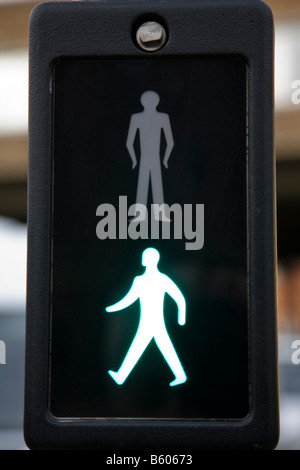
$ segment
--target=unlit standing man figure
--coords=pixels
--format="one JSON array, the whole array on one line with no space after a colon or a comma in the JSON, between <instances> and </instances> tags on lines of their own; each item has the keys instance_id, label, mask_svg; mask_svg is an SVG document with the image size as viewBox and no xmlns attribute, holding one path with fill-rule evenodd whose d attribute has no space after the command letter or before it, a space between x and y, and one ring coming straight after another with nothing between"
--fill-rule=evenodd
<instances>
[{"instance_id":1,"label":"unlit standing man figure","mask_svg":"<svg viewBox=\"0 0 300 470\"><path fill-rule=\"evenodd\" d=\"M168 168L168 162L174 143L170 122L168 114L158 112L156 109L159 103L160 99L159 95L153 91L145 91L141 97L141 102L144 108L144 111L132 115L126 145L133 163L132 169L136 168L137 162L134 147L134 143L137 131L139 130L140 138L140 151L141 149L140 164L136 200L136 204L142 204L147 207L149 187L150 179L151 181L153 203L160 205L164 204L164 198L161 167L160 157L161 139L161 133L163 130L166 141L166 148L163 163L166 168ZM167 218L162 213L162 220Z\"/></svg>"}]
</instances>

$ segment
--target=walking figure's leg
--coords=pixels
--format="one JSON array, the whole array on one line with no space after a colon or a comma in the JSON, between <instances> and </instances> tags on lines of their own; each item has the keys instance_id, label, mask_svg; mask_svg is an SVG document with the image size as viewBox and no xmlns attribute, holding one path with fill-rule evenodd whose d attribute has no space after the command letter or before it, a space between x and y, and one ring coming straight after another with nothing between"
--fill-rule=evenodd
<instances>
[{"instance_id":1,"label":"walking figure's leg","mask_svg":"<svg viewBox=\"0 0 300 470\"><path fill-rule=\"evenodd\" d=\"M147 331L138 330L134 339L126 355L120 368L117 372L110 370L108 372L118 385L122 385L125 381L132 370L140 358L146 348L153 337L152 335L149 335Z\"/></svg>"},{"instance_id":2,"label":"walking figure's leg","mask_svg":"<svg viewBox=\"0 0 300 470\"><path fill-rule=\"evenodd\" d=\"M155 335L154 338L157 345L175 376L175 380L174 380L168 385L173 386L178 385L187 381L187 377L173 345L169 336L166 330L162 330L162 331Z\"/></svg>"}]
</instances>

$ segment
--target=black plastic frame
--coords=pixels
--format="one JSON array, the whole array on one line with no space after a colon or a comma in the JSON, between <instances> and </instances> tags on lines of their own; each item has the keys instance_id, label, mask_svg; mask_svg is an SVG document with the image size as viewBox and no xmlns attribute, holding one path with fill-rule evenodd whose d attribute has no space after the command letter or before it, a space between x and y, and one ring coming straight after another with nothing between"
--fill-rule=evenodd
<instances>
[{"instance_id":1,"label":"black plastic frame","mask_svg":"<svg viewBox=\"0 0 300 470\"><path fill-rule=\"evenodd\" d=\"M30 48L29 171L28 216L28 268L25 401L25 438L29 448L61 448L65 449L88 448L111 450L157 450L190 451L204 449L271 449L276 446L279 432L276 307L275 171L273 144L273 20L271 10L260 0L172 0L123 1L44 3L34 8L30 18L29 36ZM48 408L50 328L51 266L52 137L52 114L51 71L54 62L65 57L128 57L153 59L157 57L196 56L213 56L228 55L241 56L246 60L248 68L249 149L248 154L248 210L249 322L250 412L248 417L241 421L114 419L107 418L87 419L59 419L52 416ZM168 29L168 42L159 52L149 54L138 49L132 40L132 27L149 16L162 18Z\"/></svg>"}]
</instances>

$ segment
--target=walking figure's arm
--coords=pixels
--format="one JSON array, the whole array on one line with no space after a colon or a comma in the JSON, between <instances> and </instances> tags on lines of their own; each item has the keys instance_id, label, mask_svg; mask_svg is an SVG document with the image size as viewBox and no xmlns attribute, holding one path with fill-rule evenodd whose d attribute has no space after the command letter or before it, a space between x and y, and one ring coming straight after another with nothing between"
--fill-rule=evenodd
<instances>
[{"instance_id":1,"label":"walking figure's arm","mask_svg":"<svg viewBox=\"0 0 300 470\"><path fill-rule=\"evenodd\" d=\"M184 297L182 293L178 287L176 285L169 277L168 279L168 284L166 292L172 297L177 304L178 308L178 324L181 325L185 325L186 321L186 302Z\"/></svg>"},{"instance_id":2,"label":"walking figure's arm","mask_svg":"<svg viewBox=\"0 0 300 470\"><path fill-rule=\"evenodd\" d=\"M131 117L129 129L127 139L126 145L129 153L131 157L133 164L132 169L136 168L137 162L137 161L134 149L134 143L136 135L136 133L138 129L137 120L135 115L132 115Z\"/></svg>"},{"instance_id":3,"label":"walking figure's arm","mask_svg":"<svg viewBox=\"0 0 300 470\"><path fill-rule=\"evenodd\" d=\"M129 306L137 300L139 296L139 292L136 277L134 280L131 288L124 298L122 299L118 302L110 306L106 307L106 312L113 312L121 310Z\"/></svg>"},{"instance_id":4,"label":"walking figure's arm","mask_svg":"<svg viewBox=\"0 0 300 470\"><path fill-rule=\"evenodd\" d=\"M163 161L164 166L168 169L168 161L171 153L174 146L174 141L172 132L171 127L169 116L167 114L164 116L164 120L162 128L163 129L167 145L166 147L165 154Z\"/></svg>"}]
</instances>

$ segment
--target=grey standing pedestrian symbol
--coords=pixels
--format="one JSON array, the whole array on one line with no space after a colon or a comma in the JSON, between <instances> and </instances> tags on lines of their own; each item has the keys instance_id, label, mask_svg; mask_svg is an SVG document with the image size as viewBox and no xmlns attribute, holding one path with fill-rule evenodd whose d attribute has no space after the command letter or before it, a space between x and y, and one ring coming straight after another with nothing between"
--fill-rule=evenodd
<instances>
[{"instance_id":1,"label":"grey standing pedestrian symbol","mask_svg":"<svg viewBox=\"0 0 300 470\"><path fill-rule=\"evenodd\" d=\"M151 182L153 204L161 205L164 204L164 196L160 156L161 144L161 135L164 131L166 142L165 154L163 158L163 165L168 169L168 161L173 148L174 144L169 115L165 113L158 112L157 109L160 99L159 95L153 91L145 91L141 97L141 102L144 108L143 112L132 114L131 118L126 145L133 163L133 170L137 165L137 160L134 148L134 142L136 137L137 131L139 131L140 143L140 154L139 171L136 200L136 204L142 204L147 207L150 182ZM162 214L163 220L165 216Z\"/></svg>"}]
</instances>

